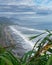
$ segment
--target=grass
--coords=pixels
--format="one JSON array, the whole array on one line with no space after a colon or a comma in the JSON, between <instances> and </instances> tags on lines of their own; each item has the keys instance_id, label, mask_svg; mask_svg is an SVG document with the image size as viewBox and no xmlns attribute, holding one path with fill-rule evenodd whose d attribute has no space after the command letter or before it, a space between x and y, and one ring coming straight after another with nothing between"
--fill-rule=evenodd
<instances>
[{"instance_id":1,"label":"grass","mask_svg":"<svg viewBox=\"0 0 52 65\"><path fill-rule=\"evenodd\" d=\"M52 65L52 49L51 48L52 47L52 33L50 31L47 30L45 33L41 33L41 34L35 36L30 37L30 40L32 40L35 39L40 36L41 38L38 39L38 41L35 44L32 50L24 54L24 56L22 58L16 58L11 51L6 50L6 48L0 47L0 65ZM48 34L43 39L41 35ZM38 46L37 46L38 43ZM36 49L37 48L37 50ZM48 53L48 52L50 52ZM51 53L49 54L49 53Z\"/></svg>"}]
</instances>

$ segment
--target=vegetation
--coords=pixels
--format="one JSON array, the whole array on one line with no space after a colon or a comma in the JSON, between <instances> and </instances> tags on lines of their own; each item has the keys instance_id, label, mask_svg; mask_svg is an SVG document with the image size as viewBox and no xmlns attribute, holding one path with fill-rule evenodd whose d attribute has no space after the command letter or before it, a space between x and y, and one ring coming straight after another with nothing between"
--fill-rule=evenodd
<instances>
[{"instance_id":1,"label":"vegetation","mask_svg":"<svg viewBox=\"0 0 52 65\"><path fill-rule=\"evenodd\" d=\"M52 65L52 48L51 50L52 44L52 33L51 32L47 30L47 32L34 36L29 39L32 40L38 37L40 37L36 43L35 44L32 50L24 54L25 55L21 58L17 58L13 55L14 54L9 51L5 49L7 48L0 47L0 65ZM44 37L45 38L42 38L42 34ZM45 35L46 34L48 35Z\"/></svg>"}]
</instances>

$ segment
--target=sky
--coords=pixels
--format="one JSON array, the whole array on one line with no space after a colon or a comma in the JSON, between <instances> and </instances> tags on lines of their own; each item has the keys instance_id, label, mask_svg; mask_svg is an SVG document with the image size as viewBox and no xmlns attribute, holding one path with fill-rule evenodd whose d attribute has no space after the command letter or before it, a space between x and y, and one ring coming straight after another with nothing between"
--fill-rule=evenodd
<instances>
[{"instance_id":1,"label":"sky","mask_svg":"<svg viewBox=\"0 0 52 65\"><path fill-rule=\"evenodd\" d=\"M47 5L51 6L52 4L52 0L32 0L34 1L36 5L43 5L47 6Z\"/></svg>"},{"instance_id":2,"label":"sky","mask_svg":"<svg viewBox=\"0 0 52 65\"><path fill-rule=\"evenodd\" d=\"M52 8L52 0L33 0L34 4L40 6L45 7Z\"/></svg>"},{"instance_id":3,"label":"sky","mask_svg":"<svg viewBox=\"0 0 52 65\"><path fill-rule=\"evenodd\" d=\"M0 4L13 5L24 5L35 6L39 7L41 9L45 9L50 8L48 9L52 10L52 0L0 0Z\"/></svg>"},{"instance_id":4,"label":"sky","mask_svg":"<svg viewBox=\"0 0 52 65\"><path fill-rule=\"evenodd\" d=\"M21 20L29 20L27 19L31 20L35 18L35 19L38 18L38 22L40 20L41 21L45 21L43 20L48 21L52 21L52 0L0 0L0 16L7 17L8 15L9 19L11 17L12 18L13 17L17 18ZM4 5L4 4L9 5L19 5L18 8L19 6L18 10L16 7L16 9L11 6L2 6L1 8L1 4ZM20 6L22 5L26 5L26 6ZM25 7L28 6L29 4L30 8L29 7ZM18 12L19 10L21 12ZM32 5L33 7L31 7ZM16 10L17 12L15 12ZM35 6L36 7L34 7L34 6Z\"/></svg>"},{"instance_id":5,"label":"sky","mask_svg":"<svg viewBox=\"0 0 52 65\"><path fill-rule=\"evenodd\" d=\"M41 16L45 14L47 14L47 11L50 14L50 12L52 13L52 0L0 0L0 5L2 4L3 5L3 4L6 4L6 5L29 5L30 6L37 6L36 8L34 7L34 10L37 10L35 12L27 12L27 13L25 12L27 14L28 13L29 14L33 13L33 14L35 14L36 17L36 14L41 15ZM11 12L9 12L10 14L15 14L14 12L11 13ZM0 7L1 9L0 10L3 10L4 9L4 7L2 8ZM4 14L7 14L8 12L3 12ZM24 12L23 13L21 12L22 14L24 14ZM8 7L5 7L5 8L8 8ZM33 9L33 7L32 8ZM37 8L37 7L39 7ZM2 14L0 13L0 14ZM50 11L51 10L51 11Z\"/></svg>"},{"instance_id":6,"label":"sky","mask_svg":"<svg viewBox=\"0 0 52 65\"><path fill-rule=\"evenodd\" d=\"M33 6L37 6L43 9L47 9L48 8L52 10L52 0L0 0L0 4L13 5L26 5Z\"/></svg>"},{"instance_id":7,"label":"sky","mask_svg":"<svg viewBox=\"0 0 52 65\"><path fill-rule=\"evenodd\" d=\"M25 5L36 5L43 6L52 7L52 0L0 0L0 4L11 4L16 5L20 4Z\"/></svg>"}]
</instances>

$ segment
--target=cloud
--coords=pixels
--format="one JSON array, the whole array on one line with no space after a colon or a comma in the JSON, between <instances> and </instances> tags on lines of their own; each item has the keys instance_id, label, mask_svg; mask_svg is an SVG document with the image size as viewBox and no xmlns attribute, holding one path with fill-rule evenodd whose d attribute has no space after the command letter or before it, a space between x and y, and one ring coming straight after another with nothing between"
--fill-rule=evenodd
<instances>
[{"instance_id":1,"label":"cloud","mask_svg":"<svg viewBox=\"0 0 52 65\"><path fill-rule=\"evenodd\" d=\"M51 4L52 4L52 0L33 0L36 5L41 5L41 6L43 5L43 6L47 6L49 4L49 6L52 6ZM50 3L51 3L51 4Z\"/></svg>"},{"instance_id":2,"label":"cloud","mask_svg":"<svg viewBox=\"0 0 52 65\"><path fill-rule=\"evenodd\" d=\"M32 0L36 3L34 4L40 4L44 1L42 0Z\"/></svg>"},{"instance_id":3,"label":"cloud","mask_svg":"<svg viewBox=\"0 0 52 65\"><path fill-rule=\"evenodd\" d=\"M52 6L52 0L0 0L0 4L4 4L11 5L30 5L30 6L34 5L37 6L35 5L44 6L48 6L46 7Z\"/></svg>"},{"instance_id":4,"label":"cloud","mask_svg":"<svg viewBox=\"0 0 52 65\"><path fill-rule=\"evenodd\" d=\"M33 0L0 0L0 4L4 4L13 5L34 5L34 4Z\"/></svg>"},{"instance_id":5,"label":"cloud","mask_svg":"<svg viewBox=\"0 0 52 65\"><path fill-rule=\"evenodd\" d=\"M0 12L0 14L10 14L8 15L12 14L16 14L17 15L18 14L20 15L25 14L23 15L27 14L26 15L36 14L36 12Z\"/></svg>"},{"instance_id":6,"label":"cloud","mask_svg":"<svg viewBox=\"0 0 52 65\"><path fill-rule=\"evenodd\" d=\"M26 14L28 13L28 14L32 14L32 13L36 12L37 15L47 15L50 14L50 11L52 9L52 0L0 0L0 4L6 4L6 5L19 5L19 9L18 9L19 11L23 11L26 10L27 12ZM7 12L9 10L12 11L13 10L11 6L10 7L7 6L7 7L3 8L4 9L6 10L6 13L5 14L7 14ZM29 7L26 8L26 6L30 5L29 6L32 6L30 10ZM11 13L9 12L9 14L18 14L18 13L14 13L12 12ZM24 8L21 6L20 5L26 5L26 6L24 6ZM29 9L29 11L33 11L33 12L28 12L28 9ZM17 8L16 9L14 9L14 11L17 10ZM24 14L24 12L19 14ZM11 10L10 10L10 7L11 7ZM37 6L38 4L39 6ZM20 7L22 8L20 9ZM2 7L1 10L2 10ZM34 5L36 5L34 6ZM32 5L33 5L33 6ZM48 6L47 6L48 5ZM51 6L51 7L50 6ZM7 9L8 8L8 9ZM7 10L6 9L7 9ZM3 14L4 14L4 13Z\"/></svg>"}]
</instances>

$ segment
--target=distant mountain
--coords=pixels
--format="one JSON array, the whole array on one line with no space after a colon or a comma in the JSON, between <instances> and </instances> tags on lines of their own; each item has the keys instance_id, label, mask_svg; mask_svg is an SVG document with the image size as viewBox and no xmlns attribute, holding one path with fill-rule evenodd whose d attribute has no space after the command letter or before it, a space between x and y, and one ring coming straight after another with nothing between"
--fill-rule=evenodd
<instances>
[{"instance_id":1,"label":"distant mountain","mask_svg":"<svg viewBox=\"0 0 52 65\"><path fill-rule=\"evenodd\" d=\"M13 18L12 18L0 17L0 24L11 24L11 25L15 24L13 25L17 24L18 26L18 22L16 22L20 20Z\"/></svg>"},{"instance_id":2,"label":"distant mountain","mask_svg":"<svg viewBox=\"0 0 52 65\"><path fill-rule=\"evenodd\" d=\"M0 24L13 24L13 22L8 18L4 17L0 17Z\"/></svg>"}]
</instances>

